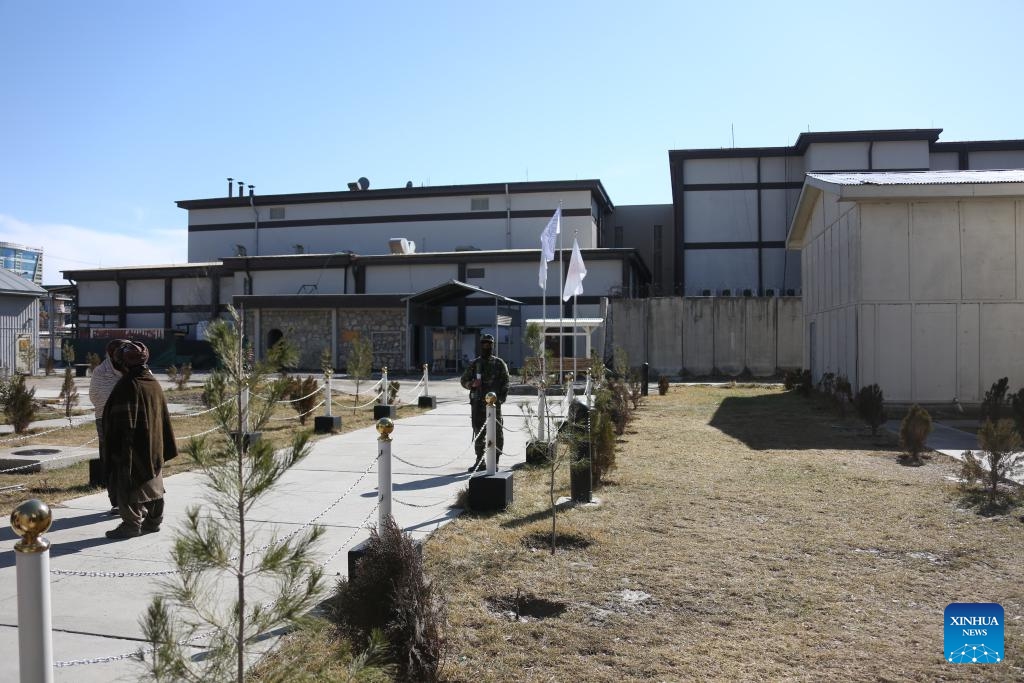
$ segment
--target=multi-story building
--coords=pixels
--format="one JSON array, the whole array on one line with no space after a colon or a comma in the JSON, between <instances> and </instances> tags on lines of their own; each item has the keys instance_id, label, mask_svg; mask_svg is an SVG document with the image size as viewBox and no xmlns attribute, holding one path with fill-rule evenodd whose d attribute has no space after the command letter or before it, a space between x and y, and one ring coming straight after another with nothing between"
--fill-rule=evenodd
<instances>
[{"instance_id":1,"label":"multi-story building","mask_svg":"<svg viewBox=\"0 0 1024 683\"><path fill-rule=\"evenodd\" d=\"M38 285L42 285L43 273L43 249L30 247L18 244L0 241L0 267L10 270Z\"/></svg>"}]
</instances>

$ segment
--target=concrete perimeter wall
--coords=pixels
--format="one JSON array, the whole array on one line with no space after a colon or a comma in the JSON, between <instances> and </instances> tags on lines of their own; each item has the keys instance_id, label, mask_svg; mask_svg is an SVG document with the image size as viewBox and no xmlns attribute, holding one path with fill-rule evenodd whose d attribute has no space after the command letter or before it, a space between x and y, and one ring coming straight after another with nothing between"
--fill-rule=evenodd
<instances>
[{"instance_id":1,"label":"concrete perimeter wall","mask_svg":"<svg viewBox=\"0 0 1024 683\"><path fill-rule=\"evenodd\" d=\"M665 297L644 299L614 299L610 300L606 357L620 347L628 355L630 366L636 366L646 361L650 364L652 378L662 374L673 376L683 373L695 376L717 374L736 377L746 370L756 377L772 376L779 370L801 368L803 355L802 306L800 297Z\"/></svg>"}]
</instances>

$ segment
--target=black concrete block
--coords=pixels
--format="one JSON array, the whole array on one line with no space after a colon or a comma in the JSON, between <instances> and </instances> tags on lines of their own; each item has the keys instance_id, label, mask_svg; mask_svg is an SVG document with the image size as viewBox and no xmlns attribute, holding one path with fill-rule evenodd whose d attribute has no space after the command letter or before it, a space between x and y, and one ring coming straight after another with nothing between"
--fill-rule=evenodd
<instances>
[{"instance_id":1,"label":"black concrete block","mask_svg":"<svg viewBox=\"0 0 1024 683\"><path fill-rule=\"evenodd\" d=\"M342 421L340 416L316 416L314 419L314 432L318 434L332 433L338 431L342 428Z\"/></svg>"},{"instance_id":2,"label":"black concrete block","mask_svg":"<svg viewBox=\"0 0 1024 683\"><path fill-rule=\"evenodd\" d=\"M348 551L348 560L347 579L351 582L356 575L358 568L358 563L366 554L369 543L369 538ZM422 560L422 542L418 539L412 539L412 543Z\"/></svg>"},{"instance_id":3,"label":"black concrete block","mask_svg":"<svg viewBox=\"0 0 1024 683\"><path fill-rule=\"evenodd\" d=\"M471 477L469 481L468 498L468 505L471 510L477 512L501 511L506 509L513 501L513 473L509 471L499 471L492 475L476 475Z\"/></svg>"},{"instance_id":4,"label":"black concrete block","mask_svg":"<svg viewBox=\"0 0 1024 683\"><path fill-rule=\"evenodd\" d=\"M378 420L382 418L386 418L395 419L397 415L397 411L396 406L390 405L374 405L374 419Z\"/></svg>"},{"instance_id":5,"label":"black concrete block","mask_svg":"<svg viewBox=\"0 0 1024 683\"><path fill-rule=\"evenodd\" d=\"M437 406L437 400L435 396L420 396L418 399L418 407L422 408L435 409Z\"/></svg>"}]
</instances>

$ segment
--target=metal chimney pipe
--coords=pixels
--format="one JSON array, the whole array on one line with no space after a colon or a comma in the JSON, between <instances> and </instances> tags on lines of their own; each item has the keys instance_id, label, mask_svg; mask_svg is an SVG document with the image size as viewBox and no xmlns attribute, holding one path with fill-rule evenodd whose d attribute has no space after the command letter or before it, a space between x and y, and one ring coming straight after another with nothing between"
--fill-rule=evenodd
<instances>
[{"instance_id":1,"label":"metal chimney pipe","mask_svg":"<svg viewBox=\"0 0 1024 683\"><path fill-rule=\"evenodd\" d=\"M244 189L244 183L241 179L237 181L238 191L238 197L243 197Z\"/></svg>"},{"instance_id":2,"label":"metal chimney pipe","mask_svg":"<svg viewBox=\"0 0 1024 683\"><path fill-rule=\"evenodd\" d=\"M233 193L233 180L235 180L231 177L227 177L228 185L228 197L231 197Z\"/></svg>"},{"instance_id":3,"label":"metal chimney pipe","mask_svg":"<svg viewBox=\"0 0 1024 683\"><path fill-rule=\"evenodd\" d=\"M250 184L248 186L249 195L250 199L254 197L254 185Z\"/></svg>"}]
</instances>

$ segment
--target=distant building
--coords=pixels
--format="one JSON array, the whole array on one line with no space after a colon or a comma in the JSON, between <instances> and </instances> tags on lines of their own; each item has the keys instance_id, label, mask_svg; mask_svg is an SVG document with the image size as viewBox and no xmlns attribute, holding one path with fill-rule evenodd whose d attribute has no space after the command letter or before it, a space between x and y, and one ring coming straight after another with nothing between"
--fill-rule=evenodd
<instances>
[{"instance_id":1,"label":"distant building","mask_svg":"<svg viewBox=\"0 0 1024 683\"><path fill-rule=\"evenodd\" d=\"M0 267L14 272L18 275L33 282L38 285L42 285L43 273L43 249L29 247L18 244L0 241Z\"/></svg>"},{"instance_id":2,"label":"distant building","mask_svg":"<svg viewBox=\"0 0 1024 683\"><path fill-rule=\"evenodd\" d=\"M1024 140L938 142L942 129L911 129L907 130L874 130L801 133L793 146L670 150L669 157L673 198L673 221L661 231L666 261L671 259L671 291L663 286L663 293L688 296L733 294L748 290L755 294L801 293L802 285L800 256L786 249L785 241L807 173L844 171L851 172L884 172L1024 168ZM623 246L633 246L633 241L646 242L652 229L650 220L640 224L625 224ZM620 207L616 217L627 217L629 207ZM649 264L648 252L638 247Z\"/></svg>"},{"instance_id":3,"label":"distant building","mask_svg":"<svg viewBox=\"0 0 1024 683\"><path fill-rule=\"evenodd\" d=\"M40 342L39 356L41 365L45 365L47 358L53 358L54 362L64 360L62 353L63 342L73 340L75 335L74 322L74 309L75 287L68 285L45 285L47 295L40 300L39 328Z\"/></svg>"},{"instance_id":4,"label":"distant building","mask_svg":"<svg viewBox=\"0 0 1024 683\"><path fill-rule=\"evenodd\" d=\"M588 272L575 314L581 318L602 318L602 298L645 296L651 274L634 249L608 247L602 243L603 228L614 208L599 180L377 189L354 183L349 191L276 195L245 194L177 202L188 211L188 265L64 271L77 287L79 337L95 337L116 330L178 330L183 337L200 338L207 322L221 315L229 303L245 309L247 326L258 355L283 336L300 347L302 368L318 368L321 351L328 349L339 367L344 366L349 346L358 335L372 339L379 364L411 369L425 363L456 369L465 357L474 357L478 337L484 330L496 334L499 353L518 366L526 354L522 344L527 318L573 318L572 303L561 302L559 260L548 265L547 301L539 284L540 235L557 208L561 207L561 234L558 241L565 251L561 267L567 269L572 240L578 240ZM575 351L567 344L563 354L570 355L587 346L581 338ZM440 287L455 281L469 286Z\"/></svg>"},{"instance_id":5,"label":"distant building","mask_svg":"<svg viewBox=\"0 0 1024 683\"><path fill-rule=\"evenodd\" d=\"M39 337L40 299L46 295L46 290L27 279L5 269L0 269L0 376L6 376L13 372L34 375L38 367L39 349Z\"/></svg>"}]
</instances>

